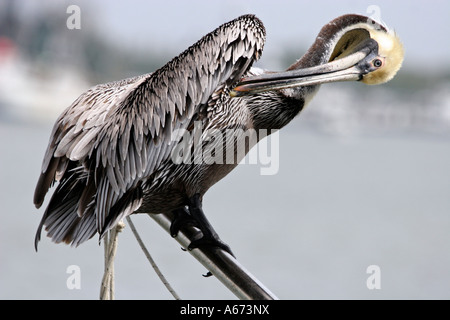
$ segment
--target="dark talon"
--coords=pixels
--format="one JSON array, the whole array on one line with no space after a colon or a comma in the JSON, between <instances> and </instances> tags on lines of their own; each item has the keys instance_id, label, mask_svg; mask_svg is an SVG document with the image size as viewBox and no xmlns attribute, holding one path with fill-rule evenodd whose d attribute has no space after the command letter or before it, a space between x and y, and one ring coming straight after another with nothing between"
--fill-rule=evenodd
<instances>
[{"instance_id":1,"label":"dark talon","mask_svg":"<svg viewBox=\"0 0 450 320\"><path fill-rule=\"evenodd\" d=\"M201 237L190 241L191 242L187 248L190 251L196 248L207 246L215 248L219 248L227 252L234 257L235 257L229 246L223 242L207 219L202 209L202 202L200 194L196 194L189 199L188 207L182 207L173 211L174 218L170 227L170 233L174 238L182 228L188 225L198 227L202 233ZM206 278L212 275L209 271L205 276Z\"/></svg>"},{"instance_id":2,"label":"dark talon","mask_svg":"<svg viewBox=\"0 0 450 320\"><path fill-rule=\"evenodd\" d=\"M186 226L196 226L197 224L196 220L189 214L188 210L184 207L183 207L173 211L174 217L170 227L170 233L172 237L176 237L178 233L181 229L182 228Z\"/></svg>"},{"instance_id":3,"label":"dark talon","mask_svg":"<svg viewBox=\"0 0 450 320\"><path fill-rule=\"evenodd\" d=\"M222 249L230 254L235 257L228 245L221 241L218 235L212 226L207 219L202 209L202 202L200 194L196 194L189 199L189 210L191 217L197 221L197 226L201 231L203 235L201 238L192 241L188 247L189 250L203 246L209 246L218 247Z\"/></svg>"},{"instance_id":4,"label":"dark talon","mask_svg":"<svg viewBox=\"0 0 450 320\"><path fill-rule=\"evenodd\" d=\"M201 230L203 235L201 238L193 240L189 245L188 248L190 250L204 246L218 247L232 255L234 258L234 255L229 246L221 240L220 240L219 236L207 219L204 212L203 213L201 198L199 194L195 194L189 201L189 210L191 217L195 219L198 223L197 227Z\"/></svg>"},{"instance_id":5,"label":"dark talon","mask_svg":"<svg viewBox=\"0 0 450 320\"><path fill-rule=\"evenodd\" d=\"M227 252L234 257L235 257L229 246L220 240L220 238L205 236L204 234L200 239L194 240L189 244L188 248L191 252L192 249L199 248L206 246L215 247L219 248Z\"/></svg>"}]
</instances>

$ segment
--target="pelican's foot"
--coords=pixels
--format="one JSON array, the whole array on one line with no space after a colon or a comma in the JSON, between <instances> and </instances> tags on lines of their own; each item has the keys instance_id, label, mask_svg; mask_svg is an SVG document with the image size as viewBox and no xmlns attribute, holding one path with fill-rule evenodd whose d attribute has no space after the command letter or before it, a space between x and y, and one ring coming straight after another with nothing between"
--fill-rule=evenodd
<instances>
[{"instance_id":1,"label":"pelican's foot","mask_svg":"<svg viewBox=\"0 0 450 320\"><path fill-rule=\"evenodd\" d=\"M174 218L170 226L170 233L172 237L176 237L178 233L181 229L182 228L186 226L193 226L197 227L197 221L189 214L188 210L184 207L183 207L173 211L174 217Z\"/></svg>"},{"instance_id":2,"label":"pelican's foot","mask_svg":"<svg viewBox=\"0 0 450 320\"><path fill-rule=\"evenodd\" d=\"M201 195L196 194L190 199L189 208L190 215L197 223L196 227L200 229L203 234L201 238L193 240L188 247L188 250L191 250L195 248L200 248L204 246L217 247L222 249L230 254L235 257L231 250L229 246L222 241L212 226L207 219L202 209Z\"/></svg>"},{"instance_id":3,"label":"pelican's foot","mask_svg":"<svg viewBox=\"0 0 450 320\"><path fill-rule=\"evenodd\" d=\"M219 238L210 237L204 236L201 237L201 238L194 240L189 244L188 249L189 250L191 250L197 248L201 248L206 246L219 248L227 252L234 257L235 257L229 246L225 243Z\"/></svg>"}]
</instances>

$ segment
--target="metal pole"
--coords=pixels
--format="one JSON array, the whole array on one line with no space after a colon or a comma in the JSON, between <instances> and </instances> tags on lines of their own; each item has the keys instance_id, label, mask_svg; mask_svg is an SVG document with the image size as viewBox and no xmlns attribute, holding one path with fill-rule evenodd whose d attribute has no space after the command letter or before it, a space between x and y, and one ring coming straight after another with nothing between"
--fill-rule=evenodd
<instances>
[{"instance_id":1,"label":"metal pole","mask_svg":"<svg viewBox=\"0 0 450 320\"><path fill-rule=\"evenodd\" d=\"M195 248L189 252L231 291L241 300L277 300L278 298L257 279L232 256L226 252L218 248ZM193 227L188 227L183 230L183 232L179 232L175 239L186 249L193 238L201 231ZM172 217L167 214L149 214L159 225L169 233Z\"/></svg>"}]
</instances>

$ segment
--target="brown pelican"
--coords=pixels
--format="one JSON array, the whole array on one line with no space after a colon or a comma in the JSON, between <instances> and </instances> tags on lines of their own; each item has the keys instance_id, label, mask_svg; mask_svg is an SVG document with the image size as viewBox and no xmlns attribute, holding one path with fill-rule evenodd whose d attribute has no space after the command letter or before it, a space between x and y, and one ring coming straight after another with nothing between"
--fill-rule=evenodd
<instances>
[{"instance_id":1,"label":"brown pelican","mask_svg":"<svg viewBox=\"0 0 450 320\"><path fill-rule=\"evenodd\" d=\"M190 249L204 245L218 246L231 253L229 247L223 243L207 220L202 209L202 199L206 191L230 172L240 160L235 153L234 163L210 163L195 161L195 151L187 157L190 161L176 162L173 156L181 152L180 145L192 148L194 141L179 133L186 132L193 135L200 130L201 148L219 147L204 135L209 130L241 129L242 134L234 137L237 142L247 139L246 132L253 129L259 141L258 129L272 130L284 127L306 106L322 83L355 80L368 84L378 84L390 80L400 68L403 58L403 48L397 36L386 28L361 15L343 15L325 25L306 54L284 72L258 72L250 66L261 56L265 40L265 29L261 21L253 15L245 15L220 26L155 72L123 80L95 86L84 93L60 115L52 131L34 196L34 203L39 209L50 187L58 182L40 223L35 240L36 249L44 225L48 236L56 243L63 242L77 246L98 233L100 238L123 218L133 213L152 213L173 212L175 217L171 229L173 237L186 224L194 224L204 235L190 244ZM244 155L252 145L247 142Z\"/></svg>"}]
</instances>

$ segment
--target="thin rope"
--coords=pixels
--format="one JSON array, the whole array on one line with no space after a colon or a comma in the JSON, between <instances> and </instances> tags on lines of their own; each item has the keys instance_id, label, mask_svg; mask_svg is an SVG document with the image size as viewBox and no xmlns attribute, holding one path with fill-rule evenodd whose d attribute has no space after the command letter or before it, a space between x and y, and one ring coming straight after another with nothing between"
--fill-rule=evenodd
<instances>
[{"instance_id":1,"label":"thin rope","mask_svg":"<svg viewBox=\"0 0 450 320\"><path fill-rule=\"evenodd\" d=\"M172 295L176 300L181 300L181 299L175 291L161 272L159 268L150 254L138 233L134 225L129 216L126 217L126 218L129 225L134 235L145 255L156 273L160 279L167 289Z\"/></svg>"}]
</instances>

